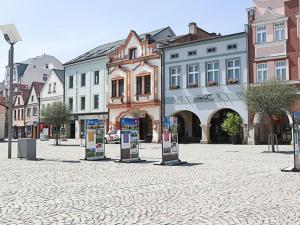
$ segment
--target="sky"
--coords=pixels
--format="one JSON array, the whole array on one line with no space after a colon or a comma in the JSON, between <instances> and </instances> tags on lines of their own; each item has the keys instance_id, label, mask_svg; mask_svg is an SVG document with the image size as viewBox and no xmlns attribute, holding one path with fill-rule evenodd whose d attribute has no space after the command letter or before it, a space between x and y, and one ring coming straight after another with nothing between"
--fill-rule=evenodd
<instances>
[{"instance_id":1,"label":"sky","mask_svg":"<svg viewBox=\"0 0 300 225\"><path fill-rule=\"evenodd\" d=\"M55 56L63 63L72 59L87 51L92 49L102 44L126 38L130 30L134 30L138 33L144 33L164 27L170 26L177 35L188 33L188 24L191 22L196 22L198 26L210 32L227 34L244 31L244 26L247 22L246 9L252 5L252 0L232 0L228 1L224 0L154 0L148 1L126 0L27 0L0 0L0 24L5 24L14 23L23 40L15 45L15 62L22 61L45 53ZM0 82L4 79L5 70L8 60L8 45L0 35Z\"/></svg>"}]
</instances>

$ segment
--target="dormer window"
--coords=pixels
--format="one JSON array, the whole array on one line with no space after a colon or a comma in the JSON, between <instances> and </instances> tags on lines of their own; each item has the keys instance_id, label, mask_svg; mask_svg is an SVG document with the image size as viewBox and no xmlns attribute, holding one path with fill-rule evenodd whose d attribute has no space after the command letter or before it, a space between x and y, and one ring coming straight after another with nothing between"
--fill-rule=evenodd
<instances>
[{"instance_id":1,"label":"dormer window","mask_svg":"<svg viewBox=\"0 0 300 225\"><path fill-rule=\"evenodd\" d=\"M137 52L137 48L133 48L129 50L129 57L130 59L134 59L138 56L136 54Z\"/></svg>"},{"instance_id":2,"label":"dormer window","mask_svg":"<svg viewBox=\"0 0 300 225\"><path fill-rule=\"evenodd\" d=\"M280 23L275 23L274 26L274 40L277 41L285 40L285 23L283 22L278 22Z\"/></svg>"},{"instance_id":3,"label":"dormer window","mask_svg":"<svg viewBox=\"0 0 300 225\"><path fill-rule=\"evenodd\" d=\"M256 28L256 43L259 44L266 43L266 26L260 26Z\"/></svg>"},{"instance_id":4,"label":"dormer window","mask_svg":"<svg viewBox=\"0 0 300 225\"><path fill-rule=\"evenodd\" d=\"M34 100L34 96L32 94L31 99L32 103Z\"/></svg>"}]
</instances>

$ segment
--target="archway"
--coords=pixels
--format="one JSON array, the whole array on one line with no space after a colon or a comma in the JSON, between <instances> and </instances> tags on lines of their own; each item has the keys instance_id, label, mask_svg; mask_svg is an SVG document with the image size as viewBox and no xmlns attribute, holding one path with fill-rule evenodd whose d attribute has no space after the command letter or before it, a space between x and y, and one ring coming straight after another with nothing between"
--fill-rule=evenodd
<instances>
[{"instance_id":1,"label":"archway","mask_svg":"<svg viewBox=\"0 0 300 225\"><path fill-rule=\"evenodd\" d=\"M172 116L177 117L178 123L178 138L180 143L200 143L200 142L202 138L201 122L197 115L192 112L188 111L181 111L176 113Z\"/></svg>"},{"instance_id":2,"label":"archway","mask_svg":"<svg viewBox=\"0 0 300 225\"><path fill-rule=\"evenodd\" d=\"M283 145L287 145L291 144L292 140L292 129L291 125L292 121L289 114L283 113L282 115L278 116L273 116L272 118L274 129L274 134L276 134L277 138L278 144ZM268 144L269 142L269 137L270 131L269 120L266 116L258 117L256 116L254 119L255 125L256 123L255 130L255 143L258 144Z\"/></svg>"},{"instance_id":3,"label":"archway","mask_svg":"<svg viewBox=\"0 0 300 225\"><path fill-rule=\"evenodd\" d=\"M149 115L145 113L143 117L141 118L139 118L139 130L140 140L143 140L147 142L152 142L153 134L153 124L152 120Z\"/></svg>"},{"instance_id":4,"label":"archway","mask_svg":"<svg viewBox=\"0 0 300 225\"><path fill-rule=\"evenodd\" d=\"M223 131L221 126L226 118L228 113L235 113L239 115L238 113L231 109L223 109L214 113L210 120L210 140L212 144L227 144L232 143L232 140L230 136L224 131ZM243 132L242 127L240 132L239 139L239 143L241 143L243 139Z\"/></svg>"}]
</instances>

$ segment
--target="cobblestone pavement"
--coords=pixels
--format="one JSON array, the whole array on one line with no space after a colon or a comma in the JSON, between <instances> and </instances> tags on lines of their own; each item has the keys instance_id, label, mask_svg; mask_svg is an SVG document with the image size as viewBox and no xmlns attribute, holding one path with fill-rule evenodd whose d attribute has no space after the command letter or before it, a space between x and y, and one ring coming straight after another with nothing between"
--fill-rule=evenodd
<instances>
[{"instance_id":1,"label":"cobblestone pavement","mask_svg":"<svg viewBox=\"0 0 300 225\"><path fill-rule=\"evenodd\" d=\"M110 161L106 162L91 162L79 161L84 155L84 149L76 145L74 141L63 142L69 146L54 147L48 142L38 142L37 156L45 160L29 161L16 159L16 143L12 144L14 148L12 161L7 159L7 143L0 143L0 224L90 224L94 225L103 224L109 225L124 224L185 224L217 224L254 224L288 224L295 225L300 224L300 174L292 173L282 173L279 169L293 165L293 158L292 154L285 154L261 153L268 148L264 146L199 145L180 145L180 158L192 163L186 166L170 167L153 166L153 161L160 161L161 150L159 145L151 144L142 144L141 157L151 162L140 164L121 164ZM107 145L107 156L117 160L119 156L119 145ZM280 149L286 151L292 150L291 146L284 146Z\"/></svg>"}]
</instances>

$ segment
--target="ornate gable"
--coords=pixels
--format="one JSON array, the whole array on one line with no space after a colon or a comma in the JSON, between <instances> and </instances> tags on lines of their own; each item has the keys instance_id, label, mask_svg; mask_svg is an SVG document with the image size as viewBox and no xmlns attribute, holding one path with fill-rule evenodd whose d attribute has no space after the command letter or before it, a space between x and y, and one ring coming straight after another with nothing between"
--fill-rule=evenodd
<instances>
[{"instance_id":1,"label":"ornate gable","mask_svg":"<svg viewBox=\"0 0 300 225\"><path fill-rule=\"evenodd\" d=\"M277 13L273 10L271 9L273 8L268 7L265 13L258 19L254 21L254 25L255 24L271 21L274 21L287 19L286 15L282 15Z\"/></svg>"}]
</instances>

